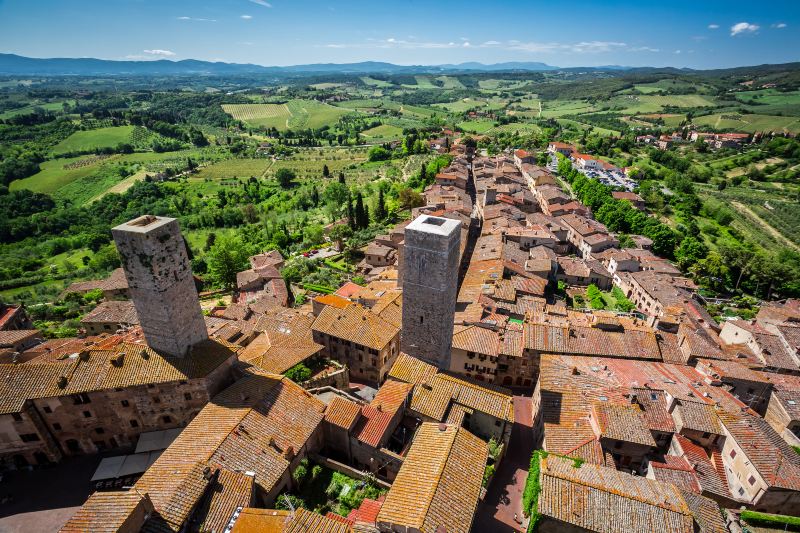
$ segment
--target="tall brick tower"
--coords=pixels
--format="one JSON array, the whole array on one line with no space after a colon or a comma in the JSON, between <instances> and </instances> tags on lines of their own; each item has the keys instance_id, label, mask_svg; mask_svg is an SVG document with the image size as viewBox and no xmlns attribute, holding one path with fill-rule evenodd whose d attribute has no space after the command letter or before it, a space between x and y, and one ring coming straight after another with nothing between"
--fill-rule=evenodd
<instances>
[{"instance_id":1,"label":"tall brick tower","mask_svg":"<svg viewBox=\"0 0 800 533\"><path fill-rule=\"evenodd\" d=\"M183 358L191 346L208 338L207 332L183 239L176 219L146 215L113 228L112 234L121 258L131 294L145 338L149 346L159 352Z\"/></svg>"},{"instance_id":2,"label":"tall brick tower","mask_svg":"<svg viewBox=\"0 0 800 533\"><path fill-rule=\"evenodd\" d=\"M460 221L421 214L405 228L405 239L403 249L403 291L401 349L405 352L443 369L449 369L452 341L459 269Z\"/></svg>"}]
</instances>

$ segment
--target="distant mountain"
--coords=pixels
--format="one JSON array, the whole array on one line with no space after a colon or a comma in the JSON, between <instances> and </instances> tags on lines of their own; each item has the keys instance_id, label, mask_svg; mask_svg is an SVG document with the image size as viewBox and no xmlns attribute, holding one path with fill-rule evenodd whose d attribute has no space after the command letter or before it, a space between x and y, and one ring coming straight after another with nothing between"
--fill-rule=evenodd
<instances>
[{"instance_id":1,"label":"distant mountain","mask_svg":"<svg viewBox=\"0 0 800 533\"><path fill-rule=\"evenodd\" d=\"M11 54L0 54L0 75L49 75L54 76L69 75L209 75L262 74L284 75L310 73L366 74L371 73L434 73L452 71L534 71L557 70L557 67L535 62L512 62L493 64L485 64L473 62L454 65L398 65L390 63L370 61L354 63L338 64L333 63L298 65L281 67L192 60L119 61L90 58L32 58Z\"/></svg>"}]
</instances>

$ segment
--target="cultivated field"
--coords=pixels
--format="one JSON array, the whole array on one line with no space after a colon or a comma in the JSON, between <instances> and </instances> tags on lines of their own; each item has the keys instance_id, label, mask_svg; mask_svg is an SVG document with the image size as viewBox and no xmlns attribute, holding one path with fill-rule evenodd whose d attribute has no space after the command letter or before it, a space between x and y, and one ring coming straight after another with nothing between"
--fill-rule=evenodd
<instances>
[{"instance_id":1,"label":"cultivated field","mask_svg":"<svg viewBox=\"0 0 800 533\"><path fill-rule=\"evenodd\" d=\"M796 117L789 117L766 115L750 114L728 113L715 114L697 117L693 119L693 124L711 127L717 129L728 129L747 132L768 131L784 131L795 134L800 133L800 118Z\"/></svg>"},{"instance_id":2,"label":"cultivated field","mask_svg":"<svg viewBox=\"0 0 800 533\"><path fill-rule=\"evenodd\" d=\"M253 126L259 126L284 130L288 128L288 121L291 114L286 104L265 104L226 104L222 106L223 110L234 118Z\"/></svg>"},{"instance_id":3,"label":"cultivated field","mask_svg":"<svg viewBox=\"0 0 800 533\"><path fill-rule=\"evenodd\" d=\"M134 126L116 126L75 132L53 148L53 154L60 154L72 152L88 151L100 148L111 148L123 143L127 143L131 142L131 137L134 130Z\"/></svg>"}]
</instances>

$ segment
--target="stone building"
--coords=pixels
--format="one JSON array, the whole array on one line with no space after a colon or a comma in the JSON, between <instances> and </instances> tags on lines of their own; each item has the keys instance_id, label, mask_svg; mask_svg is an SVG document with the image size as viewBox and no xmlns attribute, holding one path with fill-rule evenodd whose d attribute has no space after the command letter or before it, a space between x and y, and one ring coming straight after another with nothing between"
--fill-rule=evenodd
<instances>
[{"instance_id":1,"label":"stone building","mask_svg":"<svg viewBox=\"0 0 800 533\"><path fill-rule=\"evenodd\" d=\"M451 219L422 215L405 228L403 279L404 300L402 314L402 342L403 351L443 369L449 368L458 280L461 222Z\"/></svg>"},{"instance_id":2,"label":"stone building","mask_svg":"<svg viewBox=\"0 0 800 533\"><path fill-rule=\"evenodd\" d=\"M184 242L176 219L146 215L111 229L119 252L133 301L148 345L157 351L180 357L185 355L190 347L208 338Z\"/></svg>"}]
</instances>

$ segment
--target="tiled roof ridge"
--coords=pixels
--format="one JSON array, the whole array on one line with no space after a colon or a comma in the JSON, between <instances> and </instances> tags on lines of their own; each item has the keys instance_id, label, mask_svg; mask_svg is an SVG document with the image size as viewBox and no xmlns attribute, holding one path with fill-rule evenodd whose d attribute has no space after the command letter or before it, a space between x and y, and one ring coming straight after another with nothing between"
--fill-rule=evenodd
<instances>
[{"instance_id":1,"label":"tiled roof ridge","mask_svg":"<svg viewBox=\"0 0 800 533\"><path fill-rule=\"evenodd\" d=\"M429 512L432 501L436 494L438 487L441 482L442 474L446 466L460 428L442 423L438 423L439 431L444 425L445 431L449 428L453 428L452 437L450 437L446 447L447 453L442 453L440 456L440 461L437 462L435 471L436 487L429 491L422 507L421 507L424 511L421 516L423 524Z\"/></svg>"},{"instance_id":2,"label":"tiled roof ridge","mask_svg":"<svg viewBox=\"0 0 800 533\"><path fill-rule=\"evenodd\" d=\"M662 502L656 502L652 499L648 499L638 494L634 494L609 487L600 483L594 483L563 475L558 472L551 470L547 470L546 462L549 456L545 455L540 460L543 464L541 470L541 476L545 475L575 484L613 494L620 497L633 500L648 505L652 505L684 515L693 516L685 501L681 497L680 502L684 505L680 506L674 505L666 501ZM673 488L670 484L648 479L648 481L658 485ZM591 465L589 467L613 469L597 465ZM634 490L635 484L631 484L627 487ZM624 475L620 472L615 470L616 475ZM583 467L583 464L574 468L579 469Z\"/></svg>"}]
</instances>

